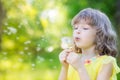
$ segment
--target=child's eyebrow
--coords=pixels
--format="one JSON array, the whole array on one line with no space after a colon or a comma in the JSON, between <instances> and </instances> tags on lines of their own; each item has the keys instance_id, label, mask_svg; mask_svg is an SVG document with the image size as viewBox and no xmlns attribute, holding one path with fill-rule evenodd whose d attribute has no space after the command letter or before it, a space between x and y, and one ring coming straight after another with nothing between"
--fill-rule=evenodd
<instances>
[{"instance_id":1,"label":"child's eyebrow","mask_svg":"<svg viewBox=\"0 0 120 80\"><path fill-rule=\"evenodd\" d=\"M72 27L79 27L76 25L72 25Z\"/></svg>"}]
</instances>

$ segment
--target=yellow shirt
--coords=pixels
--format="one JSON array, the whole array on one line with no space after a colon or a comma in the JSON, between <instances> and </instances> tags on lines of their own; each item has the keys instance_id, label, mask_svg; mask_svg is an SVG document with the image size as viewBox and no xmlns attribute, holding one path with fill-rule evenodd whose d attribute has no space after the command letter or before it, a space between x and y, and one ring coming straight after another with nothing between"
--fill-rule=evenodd
<instances>
[{"instance_id":1,"label":"yellow shirt","mask_svg":"<svg viewBox=\"0 0 120 80\"><path fill-rule=\"evenodd\" d=\"M85 66L89 75L91 80L96 80L98 73L102 67L103 64L108 64L106 63L112 62L114 67L113 70L112 76L111 76L110 80L117 80L117 78L116 74L120 72L120 68L117 66L116 59L114 57L105 55L104 56L100 56L94 57L88 60L85 64ZM68 79L66 80L80 80L78 73L76 72L72 66L69 66L68 75Z\"/></svg>"}]
</instances>

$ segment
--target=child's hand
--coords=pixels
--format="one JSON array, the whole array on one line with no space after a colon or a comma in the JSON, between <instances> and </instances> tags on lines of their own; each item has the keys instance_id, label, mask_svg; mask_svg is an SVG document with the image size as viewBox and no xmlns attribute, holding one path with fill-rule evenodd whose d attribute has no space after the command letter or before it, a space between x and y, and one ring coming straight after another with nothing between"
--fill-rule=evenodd
<instances>
[{"instance_id":1,"label":"child's hand","mask_svg":"<svg viewBox=\"0 0 120 80\"><path fill-rule=\"evenodd\" d=\"M70 49L66 49L62 51L59 55L59 59L63 67L64 66L66 68L67 68L69 64L68 64L66 60L67 58L67 57L71 51Z\"/></svg>"},{"instance_id":2,"label":"child's hand","mask_svg":"<svg viewBox=\"0 0 120 80\"><path fill-rule=\"evenodd\" d=\"M81 58L77 53L73 52L72 52L70 53L69 53L66 60L67 62L68 63L77 70L82 66L82 63Z\"/></svg>"}]
</instances>

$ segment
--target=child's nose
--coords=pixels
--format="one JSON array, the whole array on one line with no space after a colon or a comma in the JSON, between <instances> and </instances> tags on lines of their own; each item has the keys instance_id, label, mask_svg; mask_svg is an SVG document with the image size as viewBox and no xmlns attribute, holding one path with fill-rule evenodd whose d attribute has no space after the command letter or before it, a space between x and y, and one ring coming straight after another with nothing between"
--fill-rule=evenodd
<instances>
[{"instance_id":1,"label":"child's nose","mask_svg":"<svg viewBox=\"0 0 120 80\"><path fill-rule=\"evenodd\" d=\"M80 34L80 32L78 31L75 33Z\"/></svg>"}]
</instances>

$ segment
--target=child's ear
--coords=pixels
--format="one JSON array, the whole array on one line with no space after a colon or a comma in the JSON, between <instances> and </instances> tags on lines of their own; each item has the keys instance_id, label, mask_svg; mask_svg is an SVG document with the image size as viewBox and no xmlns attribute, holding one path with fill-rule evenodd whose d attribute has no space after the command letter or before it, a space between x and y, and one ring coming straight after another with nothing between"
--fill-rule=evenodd
<instances>
[{"instance_id":1,"label":"child's ear","mask_svg":"<svg viewBox=\"0 0 120 80\"><path fill-rule=\"evenodd\" d=\"M97 36L96 34L93 44L97 44Z\"/></svg>"}]
</instances>

